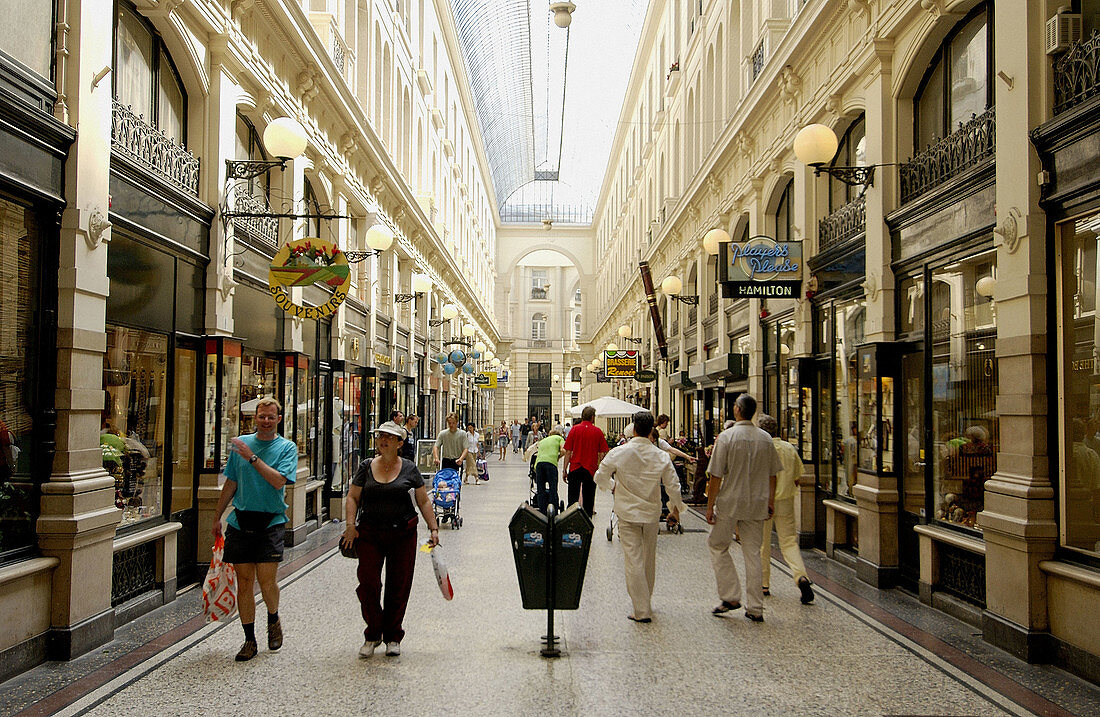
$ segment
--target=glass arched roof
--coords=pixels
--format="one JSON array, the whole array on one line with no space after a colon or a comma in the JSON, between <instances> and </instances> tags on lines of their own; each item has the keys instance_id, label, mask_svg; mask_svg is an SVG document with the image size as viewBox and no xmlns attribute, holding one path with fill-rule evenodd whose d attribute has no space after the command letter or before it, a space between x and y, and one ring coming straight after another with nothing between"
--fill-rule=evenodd
<instances>
[{"instance_id":1,"label":"glass arched roof","mask_svg":"<svg viewBox=\"0 0 1100 717\"><path fill-rule=\"evenodd\" d=\"M547 220L569 223L590 223L608 158L649 0L573 0L577 6L569 29L558 28L553 22L548 0L451 0L454 15L502 219L505 223Z\"/></svg>"}]
</instances>

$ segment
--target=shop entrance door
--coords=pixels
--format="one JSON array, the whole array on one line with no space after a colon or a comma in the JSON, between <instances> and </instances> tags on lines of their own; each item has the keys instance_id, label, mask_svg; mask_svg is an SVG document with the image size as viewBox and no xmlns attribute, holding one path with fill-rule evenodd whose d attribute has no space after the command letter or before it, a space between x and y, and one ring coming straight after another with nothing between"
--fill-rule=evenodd
<instances>
[{"instance_id":1,"label":"shop entrance door","mask_svg":"<svg viewBox=\"0 0 1100 717\"><path fill-rule=\"evenodd\" d=\"M905 453L899 477L901 501L899 512L899 571L901 584L908 589L916 591L919 579L919 544L915 526L924 522L927 504L926 490L927 480L925 403L926 397L924 351L918 351L902 356L902 391L900 409L900 424L896 437L905 441L903 448Z\"/></svg>"},{"instance_id":2,"label":"shop entrance door","mask_svg":"<svg viewBox=\"0 0 1100 717\"><path fill-rule=\"evenodd\" d=\"M177 536L177 584L181 587L199 580L197 551L198 535L196 448L196 418L201 409L199 398L199 347L196 339L177 338L173 356L174 370L172 420L171 459L169 467L171 491L170 500L170 518L183 526Z\"/></svg>"}]
</instances>

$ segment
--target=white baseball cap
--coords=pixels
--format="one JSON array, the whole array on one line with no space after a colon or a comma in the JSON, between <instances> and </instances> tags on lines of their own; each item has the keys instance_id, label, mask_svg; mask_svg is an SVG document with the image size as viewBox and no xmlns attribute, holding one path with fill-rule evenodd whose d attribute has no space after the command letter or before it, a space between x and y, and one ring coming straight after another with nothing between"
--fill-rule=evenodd
<instances>
[{"instance_id":1,"label":"white baseball cap","mask_svg":"<svg viewBox=\"0 0 1100 717\"><path fill-rule=\"evenodd\" d=\"M377 434L381 433L385 433L396 436L404 440L407 434L406 429L405 429L392 421L386 421L377 427L374 432Z\"/></svg>"}]
</instances>

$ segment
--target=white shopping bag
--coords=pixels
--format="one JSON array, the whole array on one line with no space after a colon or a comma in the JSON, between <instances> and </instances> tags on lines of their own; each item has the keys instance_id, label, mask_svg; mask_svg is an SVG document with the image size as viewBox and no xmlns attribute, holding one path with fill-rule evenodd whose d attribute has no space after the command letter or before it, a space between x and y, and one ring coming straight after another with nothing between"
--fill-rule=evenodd
<instances>
[{"instance_id":1,"label":"white shopping bag","mask_svg":"<svg viewBox=\"0 0 1100 717\"><path fill-rule=\"evenodd\" d=\"M453 599L454 593L446 563L438 546L431 547L426 543L422 546L421 550L430 554L435 575L443 597L448 601Z\"/></svg>"},{"instance_id":2,"label":"white shopping bag","mask_svg":"<svg viewBox=\"0 0 1100 717\"><path fill-rule=\"evenodd\" d=\"M224 535L218 535L214 541L212 561L203 585L203 603L206 622L223 621L232 617L236 611L237 599L237 584L234 566L223 561L224 545Z\"/></svg>"}]
</instances>

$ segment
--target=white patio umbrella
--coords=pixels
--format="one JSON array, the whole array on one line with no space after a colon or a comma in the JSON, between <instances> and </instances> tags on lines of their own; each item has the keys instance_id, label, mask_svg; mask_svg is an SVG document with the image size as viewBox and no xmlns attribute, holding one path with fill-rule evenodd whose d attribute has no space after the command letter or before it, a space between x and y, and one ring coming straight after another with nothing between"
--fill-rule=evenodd
<instances>
[{"instance_id":1,"label":"white patio umbrella","mask_svg":"<svg viewBox=\"0 0 1100 717\"><path fill-rule=\"evenodd\" d=\"M567 410L571 417L579 417L585 407L591 406L595 409L597 418L613 418L630 417L640 411L649 410L644 407L635 405L611 396L602 396Z\"/></svg>"}]
</instances>

